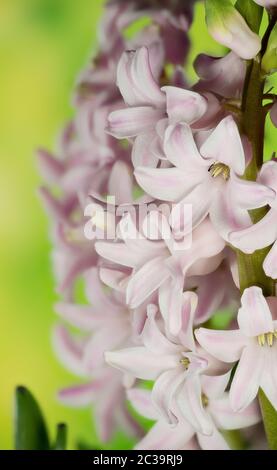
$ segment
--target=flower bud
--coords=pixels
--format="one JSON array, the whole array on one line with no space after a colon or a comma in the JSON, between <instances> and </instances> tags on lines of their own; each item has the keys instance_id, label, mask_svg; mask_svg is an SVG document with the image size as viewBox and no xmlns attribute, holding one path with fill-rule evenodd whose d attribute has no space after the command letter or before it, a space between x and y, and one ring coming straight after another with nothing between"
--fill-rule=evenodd
<instances>
[{"instance_id":1,"label":"flower bud","mask_svg":"<svg viewBox=\"0 0 277 470\"><path fill-rule=\"evenodd\" d=\"M277 71L277 25L276 23L270 35L266 51L263 57L262 62L262 68L265 73L269 74L274 72Z\"/></svg>"},{"instance_id":2,"label":"flower bud","mask_svg":"<svg viewBox=\"0 0 277 470\"><path fill-rule=\"evenodd\" d=\"M243 59L252 59L257 55L261 48L261 40L258 35L251 31L244 19L229 0L206 0L206 21L210 33L214 39L232 50Z\"/></svg>"}]
</instances>

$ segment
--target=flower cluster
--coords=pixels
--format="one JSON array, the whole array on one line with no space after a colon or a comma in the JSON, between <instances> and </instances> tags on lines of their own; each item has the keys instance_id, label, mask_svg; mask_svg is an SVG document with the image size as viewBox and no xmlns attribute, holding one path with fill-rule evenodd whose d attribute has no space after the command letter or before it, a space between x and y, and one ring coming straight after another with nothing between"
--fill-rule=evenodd
<instances>
[{"instance_id":1,"label":"flower cluster","mask_svg":"<svg viewBox=\"0 0 277 470\"><path fill-rule=\"evenodd\" d=\"M62 363L86 382L60 391L59 398L69 406L87 406L94 403L94 414L102 440L109 440L115 427L120 426L139 438L136 449L230 449L230 431L240 429L240 439L253 447L263 445L265 438L260 426L261 414L257 398L260 388L273 408L277 410L277 305L274 280L277 276L277 161L274 156L263 164L258 153L263 132L256 136L257 125L248 121L254 119L262 126L268 111L276 125L276 103L275 93L266 93L267 104L263 105L263 90L265 79L272 71L272 57L268 51L276 33L276 1L248 1L249 9L235 8L230 1L207 0L206 5L207 26L217 40L231 49L225 57L215 58L200 54L194 63L199 82L189 85L183 69L189 46L188 30L192 20L193 1L113 1L107 4L99 36L100 50L92 65L80 75L75 96L76 115L63 132L58 155L54 156L43 150L39 151L40 166L48 185L40 190L52 219L53 259L58 291L63 298L56 306L56 311L67 324L78 329L78 335L62 325L56 328L54 336L55 348ZM268 8L269 26L262 42L248 15L253 10L254 18L262 17L263 7ZM156 422L145 436L128 406L128 400L138 413ZM114 217L106 205L106 195L114 196L114 207L122 207L121 216ZM138 19L147 18L147 25L130 37L126 32ZM101 235L87 238L84 229L88 216ZM253 88L256 98L257 90L253 83L262 90L256 109L257 116L251 115L253 96L248 96ZM77 300L76 285L80 278L83 282L86 301ZM115 237L110 241L106 230L115 228ZM99 216L99 207L106 208L104 218ZM142 205L145 209L142 216L136 217ZM144 387L146 381L151 381L151 389Z\"/></svg>"}]
</instances>

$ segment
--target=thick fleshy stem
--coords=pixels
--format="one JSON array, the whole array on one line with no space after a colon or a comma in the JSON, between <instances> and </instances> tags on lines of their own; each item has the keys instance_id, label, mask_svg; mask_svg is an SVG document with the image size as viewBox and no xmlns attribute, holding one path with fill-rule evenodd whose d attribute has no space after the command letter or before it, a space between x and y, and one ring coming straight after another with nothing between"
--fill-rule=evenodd
<instances>
[{"instance_id":1,"label":"thick fleshy stem","mask_svg":"<svg viewBox=\"0 0 277 470\"><path fill-rule=\"evenodd\" d=\"M265 119L266 115L263 105L263 98L265 79L261 69L261 62L262 56L266 49L271 30L276 22L276 14L269 20L269 25L263 39L261 53L248 64L244 88L242 104L242 112L240 125L242 133L247 136L252 147L252 152L253 158L246 171L244 177L248 180L255 181L259 170L263 163L263 151ZM255 251L252 255L248 255L237 250L237 256L239 272L240 288L242 294L245 288L255 285L261 287L265 296L275 296L275 281L265 275L263 268L263 262L270 249L270 247L264 249ZM260 390L259 398L264 424L269 446L273 450L277 450L277 413L272 406L263 392ZM251 218L254 223L260 220L265 214L267 210L263 208L251 212Z\"/></svg>"}]
</instances>

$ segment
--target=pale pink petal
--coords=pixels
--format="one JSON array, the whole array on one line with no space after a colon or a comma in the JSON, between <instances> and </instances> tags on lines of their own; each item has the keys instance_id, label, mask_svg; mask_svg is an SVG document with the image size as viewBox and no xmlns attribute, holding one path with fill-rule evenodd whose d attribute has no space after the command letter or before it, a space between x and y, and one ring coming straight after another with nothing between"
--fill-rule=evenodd
<instances>
[{"instance_id":1,"label":"pale pink petal","mask_svg":"<svg viewBox=\"0 0 277 470\"><path fill-rule=\"evenodd\" d=\"M167 113L169 117L171 123L181 122L185 122L191 124L199 120L203 116L207 109L207 103L206 99L197 93L184 89L171 86L165 86L161 89L166 93L167 107Z\"/></svg>"},{"instance_id":2,"label":"pale pink petal","mask_svg":"<svg viewBox=\"0 0 277 470\"><path fill-rule=\"evenodd\" d=\"M201 147L200 152L203 157L213 161L216 161L224 163L228 166L233 169L233 171L239 175L243 174L245 170L245 158L243 146L237 125L232 117L228 116L221 121L210 136Z\"/></svg>"},{"instance_id":3,"label":"pale pink petal","mask_svg":"<svg viewBox=\"0 0 277 470\"><path fill-rule=\"evenodd\" d=\"M277 160L275 159L274 159L263 164L260 173L258 177L258 181L262 184L274 189L277 194ZM277 107L275 104L276 109L277 111Z\"/></svg>"},{"instance_id":4,"label":"pale pink petal","mask_svg":"<svg viewBox=\"0 0 277 470\"><path fill-rule=\"evenodd\" d=\"M53 343L54 349L59 359L68 370L81 377L86 377L86 372L82 362L83 349L73 337L69 333L66 328L62 326L58 326L54 331L53 338Z\"/></svg>"},{"instance_id":5,"label":"pale pink petal","mask_svg":"<svg viewBox=\"0 0 277 470\"><path fill-rule=\"evenodd\" d=\"M132 275L128 284L126 295L126 301L130 308L136 308L148 298L152 293L156 291L169 276L169 271L163 263L163 258L159 257L155 258L144 264L144 266Z\"/></svg>"},{"instance_id":6,"label":"pale pink petal","mask_svg":"<svg viewBox=\"0 0 277 470\"><path fill-rule=\"evenodd\" d=\"M248 227L242 230L237 230L232 232L229 236L229 240L233 245L241 250L246 253L252 253L256 250L261 249L274 243L277 238L277 210L271 209L259 222Z\"/></svg>"},{"instance_id":7,"label":"pale pink petal","mask_svg":"<svg viewBox=\"0 0 277 470\"><path fill-rule=\"evenodd\" d=\"M251 219L249 214L247 210L239 207L237 203L234 199L232 190L231 185L227 184L223 187L223 191L218 190L214 197L210 210L210 218L214 226L218 232L225 240L229 241L231 233L237 230L241 230L247 227L251 224Z\"/></svg>"},{"instance_id":8,"label":"pale pink petal","mask_svg":"<svg viewBox=\"0 0 277 470\"><path fill-rule=\"evenodd\" d=\"M181 316L182 314L182 320L181 329L178 336L182 344L189 350L194 351L195 349L195 344L193 330L194 317L197 306L198 300L197 295L193 292L187 291L183 293L182 311Z\"/></svg>"},{"instance_id":9,"label":"pale pink petal","mask_svg":"<svg viewBox=\"0 0 277 470\"><path fill-rule=\"evenodd\" d=\"M231 407L229 394L226 392L222 397L215 400L209 400L209 410L217 427L224 430L240 429L257 424L261 419L261 414L257 400L253 402L241 412L234 412Z\"/></svg>"},{"instance_id":10,"label":"pale pink petal","mask_svg":"<svg viewBox=\"0 0 277 470\"><path fill-rule=\"evenodd\" d=\"M210 181L207 179L202 182L196 183L194 187L184 198L180 204L186 204L191 205L192 213L192 227L195 228L206 218L209 212L211 206L214 193L214 187L210 185ZM173 214L175 207L177 210L176 204L172 210Z\"/></svg>"},{"instance_id":11,"label":"pale pink petal","mask_svg":"<svg viewBox=\"0 0 277 470\"><path fill-rule=\"evenodd\" d=\"M277 240L273 245L271 249L265 259L263 264L263 268L267 276L271 277L273 279L277 279Z\"/></svg>"},{"instance_id":12,"label":"pale pink petal","mask_svg":"<svg viewBox=\"0 0 277 470\"><path fill-rule=\"evenodd\" d=\"M202 450L230 450L230 449L222 434L217 430L215 426L214 427L212 434L208 436L203 434L197 433L197 438L199 443Z\"/></svg>"},{"instance_id":13,"label":"pale pink petal","mask_svg":"<svg viewBox=\"0 0 277 470\"><path fill-rule=\"evenodd\" d=\"M150 64L149 57L149 53L147 47L142 47L137 51L136 51L131 62L130 72L131 72L132 81L135 87L136 91L140 96L140 104L150 104L156 107L164 109L166 101L164 93L160 89L158 85L153 76Z\"/></svg>"},{"instance_id":14,"label":"pale pink petal","mask_svg":"<svg viewBox=\"0 0 277 470\"><path fill-rule=\"evenodd\" d=\"M151 397L151 393L150 390L139 388L132 388L127 391L127 397L131 404L138 414L151 420L158 420L158 414L154 408Z\"/></svg>"},{"instance_id":15,"label":"pale pink petal","mask_svg":"<svg viewBox=\"0 0 277 470\"><path fill-rule=\"evenodd\" d=\"M184 123L184 124L179 123L177 124L168 126L165 133L164 140L164 151L169 161L175 166L185 171L206 171L208 167L207 163L202 158L198 150L190 127Z\"/></svg>"},{"instance_id":16,"label":"pale pink petal","mask_svg":"<svg viewBox=\"0 0 277 470\"><path fill-rule=\"evenodd\" d=\"M125 163L121 161L117 161L113 166L110 174L108 186L108 195L115 196L115 200L116 204L132 203L133 199L132 194L133 184L133 180L132 173L129 166Z\"/></svg>"},{"instance_id":17,"label":"pale pink petal","mask_svg":"<svg viewBox=\"0 0 277 470\"><path fill-rule=\"evenodd\" d=\"M158 199L175 202L179 201L195 187L200 181L200 176L195 173L187 173L176 168L162 168L156 169L141 167L137 167L134 173L136 179L139 185L150 195Z\"/></svg>"},{"instance_id":18,"label":"pale pink petal","mask_svg":"<svg viewBox=\"0 0 277 470\"><path fill-rule=\"evenodd\" d=\"M100 317L93 312L93 307L85 305L80 305L62 302L60 302L55 305L55 311L64 319L73 326L82 330L83 331L92 331L95 327L103 322L103 316Z\"/></svg>"},{"instance_id":19,"label":"pale pink petal","mask_svg":"<svg viewBox=\"0 0 277 470\"><path fill-rule=\"evenodd\" d=\"M260 287L252 286L252 287L245 289L241 298L241 307L238 312L238 316L237 318L240 329L245 336L251 337L255 337L261 334L270 332L274 330L273 325L272 316L268 305L263 295L262 289Z\"/></svg>"},{"instance_id":20,"label":"pale pink petal","mask_svg":"<svg viewBox=\"0 0 277 470\"><path fill-rule=\"evenodd\" d=\"M151 131L137 136L134 142L132 149L132 161L134 168L142 166L151 167L155 168L157 166L159 159L156 153L153 152L152 148L153 140L157 137L155 131Z\"/></svg>"},{"instance_id":21,"label":"pale pink petal","mask_svg":"<svg viewBox=\"0 0 277 470\"><path fill-rule=\"evenodd\" d=\"M61 177L64 171L64 163L57 159L53 157L50 153L43 149L39 149L37 152L39 167L40 172L44 179L50 184L57 183Z\"/></svg>"},{"instance_id":22,"label":"pale pink petal","mask_svg":"<svg viewBox=\"0 0 277 470\"><path fill-rule=\"evenodd\" d=\"M78 385L60 390L58 394L58 398L62 403L71 407L85 407L89 405L94 401L95 397L95 392L98 392L98 383L90 382L92 383ZM105 384L103 382L102 386Z\"/></svg>"},{"instance_id":23,"label":"pale pink petal","mask_svg":"<svg viewBox=\"0 0 277 470\"><path fill-rule=\"evenodd\" d=\"M277 373L276 369L277 351L276 346L265 350L265 365L261 377L260 385L262 389L276 411L277 409Z\"/></svg>"},{"instance_id":24,"label":"pale pink petal","mask_svg":"<svg viewBox=\"0 0 277 470\"><path fill-rule=\"evenodd\" d=\"M196 375L187 379L183 387L179 392L177 401L180 409L184 417L193 427L196 431L206 435L211 435L213 431L213 425L211 419L209 415L203 406L202 401L202 393L201 388L200 379L198 375Z\"/></svg>"},{"instance_id":25,"label":"pale pink petal","mask_svg":"<svg viewBox=\"0 0 277 470\"><path fill-rule=\"evenodd\" d=\"M128 51L123 54L119 62L117 72L117 84L126 103L130 106L145 105L149 104L158 107L165 107L165 95L161 91L153 76L149 59L149 53L147 47L142 47L135 51Z\"/></svg>"},{"instance_id":26,"label":"pale pink petal","mask_svg":"<svg viewBox=\"0 0 277 470\"><path fill-rule=\"evenodd\" d=\"M141 107L129 108L123 109L111 112L108 118L108 125L107 132L112 135L118 138L127 138L136 136L142 133L148 133L150 128L155 126L156 123L164 116L162 111L158 109L155 109L149 106L139 106Z\"/></svg>"},{"instance_id":27,"label":"pale pink petal","mask_svg":"<svg viewBox=\"0 0 277 470\"><path fill-rule=\"evenodd\" d=\"M257 394L259 389L264 367L266 367L265 362L265 355L264 351L266 348L259 347L257 339L253 339L253 342L247 345L247 346L243 351L237 368L231 385L230 394L230 402L231 406L234 411L242 411L253 401Z\"/></svg>"},{"instance_id":28,"label":"pale pink petal","mask_svg":"<svg viewBox=\"0 0 277 470\"><path fill-rule=\"evenodd\" d=\"M108 364L124 372L126 372L138 378L146 380L156 380L158 376L169 369L176 368L176 355L163 355L162 360L160 354L154 354L143 347L134 347L111 352L105 352L105 359Z\"/></svg>"},{"instance_id":29,"label":"pale pink petal","mask_svg":"<svg viewBox=\"0 0 277 470\"><path fill-rule=\"evenodd\" d=\"M232 190L234 199L241 208L246 209L252 209L259 208L271 203L275 199L276 195L275 191L269 187L259 183L251 181L247 181L243 179L239 178L234 174L231 175Z\"/></svg>"},{"instance_id":30,"label":"pale pink petal","mask_svg":"<svg viewBox=\"0 0 277 470\"><path fill-rule=\"evenodd\" d=\"M209 353L216 358L224 362L235 362L241 357L242 351L246 344L246 340L239 330L218 331L204 328L199 328L201 329L195 330L195 335L197 340L202 347Z\"/></svg>"},{"instance_id":31,"label":"pale pink petal","mask_svg":"<svg viewBox=\"0 0 277 470\"><path fill-rule=\"evenodd\" d=\"M161 420L156 423L146 435L135 447L136 450L179 450L183 449L193 436L194 432L190 425L185 423L181 425L174 427L170 426L167 422Z\"/></svg>"},{"instance_id":32,"label":"pale pink petal","mask_svg":"<svg viewBox=\"0 0 277 470\"><path fill-rule=\"evenodd\" d=\"M213 400L221 398L225 391L230 380L231 372L232 371L228 371L228 372L222 375L216 376L202 376L201 380L202 386L202 388L206 396L211 400Z\"/></svg>"},{"instance_id":33,"label":"pale pink petal","mask_svg":"<svg viewBox=\"0 0 277 470\"><path fill-rule=\"evenodd\" d=\"M117 263L127 267L134 267L139 264L141 259L138 253L132 251L123 243L96 242L95 247L97 253L104 258L115 263Z\"/></svg>"},{"instance_id":34,"label":"pale pink petal","mask_svg":"<svg viewBox=\"0 0 277 470\"><path fill-rule=\"evenodd\" d=\"M155 408L162 418L170 424L177 424L178 418L175 414L175 404L176 394L181 384L185 378L185 371L180 364L178 365L178 361L176 361L174 369L168 370L159 376L154 385L152 391L152 398L153 404ZM160 357L162 363L164 356Z\"/></svg>"},{"instance_id":35,"label":"pale pink petal","mask_svg":"<svg viewBox=\"0 0 277 470\"><path fill-rule=\"evenodd\" d=\"M158 326L156 318L157 312L157 307L153 305L148 305L147 310L147 319L144 326L141 336L144 346L152 352L158 354L171 354L178 353L181 347L173 343L163 334Z\"/></svg>"}]
</instances>

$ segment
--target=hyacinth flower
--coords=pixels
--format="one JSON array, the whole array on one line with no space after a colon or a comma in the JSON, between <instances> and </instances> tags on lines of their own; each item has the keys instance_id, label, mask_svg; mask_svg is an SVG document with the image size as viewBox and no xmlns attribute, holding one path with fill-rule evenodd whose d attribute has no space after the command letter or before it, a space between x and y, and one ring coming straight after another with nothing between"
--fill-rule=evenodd
<instances>
[{"instance_id":1,"label":"hyacinth flower","mask_svg":"<svg viewBox=\"0 0 277 470\"><path fill-rule=\"evenodd\" d=\"M232 50L224 56L215 58L200 54L194 64L199 80L190 85L182 66L187 56L189 43L187 33L192 19L193 1L149 0L138 1L114 0L107 3L99 37L100 48L96 58L80 75L74 96L75 116L64 132L61 148L56 156L41 150L39 160L46 182L42 195L52 221L53 256L58 288L64 299L56 305L58 316L79 331L72 334L66 327L58 326L54 336L54 345L60 359L67 368L85 381L58 393L62 402L70 406L94 406L97 425L102 439L109 440L117 425L136 435L140 430L128 410L127 397L139 413L155 421L153 427L135 447L140 449L230 449L221 431L243 430L259 422L261 418L257 396L259 387L264 391L264 397L259 393L260 404L270 447L274 447L263 408L265 399L277 410L275 375L276 302L274 284L263 272L276 279L276 159L262 165L263 125L267 112L275 124L276 98L267 81L275 69L275 2L249 0L236 2L213 0L205 1L207 23L212 35ZM74 296L75 281L79 278L85 282L86 304L81 304ZM254 429L246 430L250 446L259 447L264 441ZM114 216L105 202L108 195L115 196L115 208L121 209L122 217ZM130 36L129 26L146 16L149 24ZM263 10L267 7L268 27L262 40L260 26ZM136 218L142 206L151 206L155 207L141 219ZM98 229L98 235L89 236L86 230L93 223ZM153 381L151 392L141 389L144 380ZM181 210L190 206L192 217L190 222ZM106 239L106 229L114 228L114 240ZM107 220L103 220L98 212L99 207L107 210ZM235 315L240 304L240 294L242 306L239 310L237 327ZM152 230L159 234L156 238L151 236Z\"/></svg>"},{"instance_id":2,"label":"hyacinth flower","mask_svg":"<svg viewBox=\"0 0 277 470\"><path fill-rule=\"evenodd\" d=\"M257 223L250 226L240 231L232 232L230 236L230 242L246 253L252 253L256 250L266 247L273 244L271 249L264 261L263 266L266 274L274 279L277 279L277 163L275 159L264 164L259 175L259 181L271 188L275 191L275 199L270 204L271 207L267 214Z\"/></svg>"},{"instance_id":3,"label":"hyacinth flower","mask_svg":"<svg viewBox=\"0 0 277 470\"><path fill-rule=\"evenodd\" d=\"M228 444L219 430L229 430L245 428L252 426L259 422L261 418L257 402L254 402L246 408L243 412L239 413L233 411L230 406L228 392L225 392L230 376L229 372L221 376L201 376L202 388L203 391L202 398L203 409L211 423L212 432L209 436L198 431L194 428L195 416L192 417L192 424L184 419L176 403L174 410L179 419L176 426L171 426L164 420L158 414L151 399L151 393L147 390L136 388L131 388L127 393L128 398L136 411L145 417L156 422L151 429L136 446L135 448L141 450L201 450L229 450L230 448Z\"/></svg>"},{"instance_id":4,"label":"hyacinth flower","mask_svg":"<svg viewBox=\"0 0 277 470\"><path fill-rule=\"evenodd\" d=\"M209 31L215 40L236 52L242 59L252 59L257 55L261 48L261 38L251 30L244 19L236 8L232 4L231 0L210 0L207 2L206 13L206 20Z\"/></svg>"},{"instance_id":5,"label":"hyacinth flower","mask_svg":"<svg viewBox=\"0 0 277 470\"><path fill-rule=\"evenodd\" d=\"M107 260L129 269L126 273L126 303L133 309L140 305L162 286L168 291L168 300L170 312L170 320L173 333L177 334L180 327L180 312L185 278L196 275L205 275L215 270L220 264L224 257L224 251L225 243L213 228L208 218L200 224L192 234L192 244L190 249L176 250L174 240L151 241L144 237L138 235L133 239L127 237L123 243L105 242L96 242L95 247L98 254Z\"/></svg>"},{"instance_id":6,"label":"hyacinth flower","mask_svg":"<svg viewBox=\"0 0 277 470\"><path fill-rule=\"evenodd\" d=\"M276 298L270 297L265 299L260 288L254 286L244 290L241 300L241 307L238 312L238 319L239 330L217 331L201 328L195 332L196 337L202 347L219 360L230 363L239 362L230 390L230 402L233 410L238 411L244 410L255 398L260 386L274 407L277 408L277 379L275 363L277 350L275 344L277 335L276 331L277 325L275 318L277 310Z\"/></svg>"},{"instance_id":7,"label":"hyacinth flower","mask_svg":"<svg viewBox=\"0 0 277 470\"><path fill-rule=\"evenodd\" d=\"M209 213L212 222L221 236L227 240L230 232L251 225L248 210L264 206L274 199L276 192L262 184L241 179L246 167L246 158L237 125L232 117L229 116L223 119L198 149L190 127L182 122L168 127L165 134L164 145L165 154L168 160L175 167L154 169L139 167L135 169L135 176L139 184L148 194L159 199L176 202L192 204L193 210L193 226L197 226Z\"/></svg>"},{"instance_id":8,"label":"hyacinth flower","mask_svg":"<svg viewBox=\"0 0 277 470\"><path fill-rule=\"evenodd\" d=\"M133 330L132 317L126 306L122 295L113 292L108 296L104 291L104 287L99 278L97 269L93 268L85 273L85 290L90 304L79 305L72 303L59 302L56 306L56 311L63 320L80 331L83 335L73 336L65 327L57 326L54 335L54 343L55 349L60 359L69 370L81 378L89 380L89 382L64 389L59 392L59 398L64 404L76 407L82 407L95 404L95 411L94 415L101 439L105 441L109 439L117 425L125 427L124 424L128 424L127 429L131 430L133 434L138 432L139 428L128 413L125 401L125 394L121 375L114 370L107 367L104 360L104 352L109 349L127 346L137 335ZM126 376L126 383L131 383L130 378Z\"/></svg>"},{"instance_id":9,"label":"hyacinth flower","mask_svg":"<svg viewBox=\"0 0 277 470\"><path fill-rule=\"evenodd\" d=\"M142 346L106 352L105 357L108 364L132 376L142 379L155 381L151 394L153 403L160 415L170 424L178 424L178 417L174 412L173 404L176 400L185 419L192 420L195 427L205 434L212 434L212 426L202 407L200 375L215 375L221 371L221 365L211 357L207 356L203 357L201 352L195 344L192 332L193 317L195 309L195 302L193 293L191 293L189 302L184 299L184 309L181 314L182 330L177 337L166 337L158 325L157 308L151 304L148 308L147 319L141 335Z\"/></svg>"},{"instance_id":10,"label":"hyacinth flower","mask_svg":"<svg viewBox=\"0 0 277 470\"><path fill-rule=\"evenodd\" d=\"M125 52L119 62L117 72L117 83L124 100L128 107L114 111L109 115L107 131L118 138L132 138L136 137L132 152L132 160L135 167L145 159L148 166L156 166L158 160L162 157L161 144L161 139L168 123L174 123L182 120L190 124L199 121L207 111L208 103L206 98L192 91L172 86L160 87L151 65L151 59L147 48L143 47L135 51Z\"/></svg>"}]
</instances>

